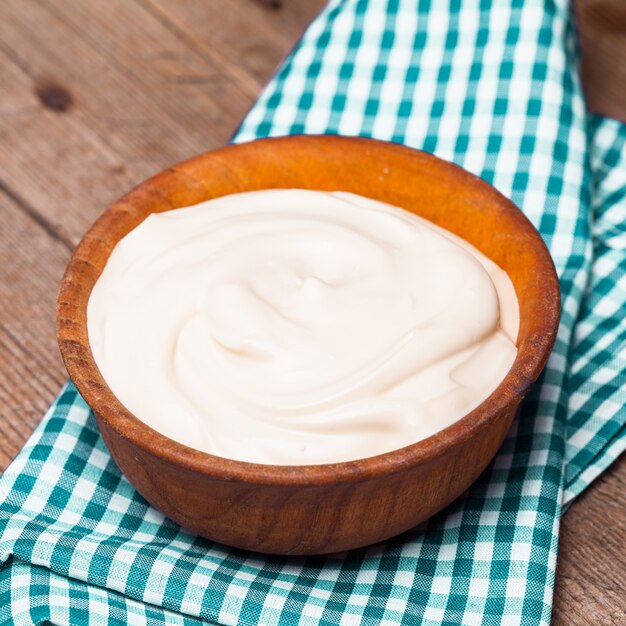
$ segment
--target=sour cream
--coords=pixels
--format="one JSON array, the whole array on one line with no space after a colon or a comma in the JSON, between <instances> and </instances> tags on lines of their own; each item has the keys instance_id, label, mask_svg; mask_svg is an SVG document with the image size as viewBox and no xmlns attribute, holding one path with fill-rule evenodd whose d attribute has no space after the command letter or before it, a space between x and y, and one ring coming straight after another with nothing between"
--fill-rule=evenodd
<instances>
[{"instance_id":1,"label":"sour cream","mask_svg":"<svg viewBox=\"0 0 626 626\"><path fill-rule=\"evenodd\" d=\"M341 462L380 454L417 442L449 426L481 403L502 381L514 361L519 320L518 304L512 283L504 271L463 239L405 210L350 193L297 190L267 190L226 196L193 206L151 215L117 244L91 294L87 308L89 341L98 368L115 395L135 416L159 432L190 447L227 458L258 463L295 465Z\"/></svg>"}]
</instances>

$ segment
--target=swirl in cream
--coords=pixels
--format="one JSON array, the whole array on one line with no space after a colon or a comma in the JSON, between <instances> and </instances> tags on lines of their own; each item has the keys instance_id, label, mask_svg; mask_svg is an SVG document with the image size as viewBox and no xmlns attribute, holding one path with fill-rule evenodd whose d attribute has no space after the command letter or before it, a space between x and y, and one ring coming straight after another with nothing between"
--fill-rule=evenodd
<instances>
[{"instance_id":1,"label":"swirl in cream","mask_svg":"<svg viewBox=\"0 0 626 626\"><path fill-rule=\"evenodd\" d=\"M452 424L484 400L504 378L516 356L519 305L507 274L464 240L400 208L349 193L296 190L267 190L232 195L149 217L117 244L93 290L88 305L88 336L97 365L112 391L131 412L156 430L188 446L232 459L271 464L332 463L371 456L409 445Z\"/></svg>"}]
</instances>

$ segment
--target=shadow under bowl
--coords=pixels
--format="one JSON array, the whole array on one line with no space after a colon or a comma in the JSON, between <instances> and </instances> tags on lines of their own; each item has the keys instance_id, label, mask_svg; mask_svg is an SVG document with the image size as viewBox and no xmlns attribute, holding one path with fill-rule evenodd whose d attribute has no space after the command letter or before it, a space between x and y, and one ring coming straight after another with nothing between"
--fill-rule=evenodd
<instances>
[{"instance_id":1,"label":"shadow under bowl","mask_svg":"<svg viewBox=\"0 0 626 626\"><path fill-rule=\"evenodd\" d=\"M103 213L76 248L61 283L57 313L57 331L61 353L72 381L93 411L106 444L127 478L151 504L191 532L232 546L262 552L299 555L336 552L371 544L406 531L445 507L471 485L495 455L509 429L518 406L545 365L555 339L560 315L559 285L551 257L538 232L519 209L487 183L460 168L424 152L376 140L330 136L290 136L225 147L183 162L142 183ZM113 394L96 366L88 340L86 311L90 293L116 243L151 213L166 211L227 194L272 188L298 188L349 191L405 208L461 236L502 267L513 281L521 309L517 358L501 385L473 411L441 432L407 447L374 457L335 464L300 466L261 465L225 459L193 449L161 435L129 412Z\"/></svg>"}]
</instances>

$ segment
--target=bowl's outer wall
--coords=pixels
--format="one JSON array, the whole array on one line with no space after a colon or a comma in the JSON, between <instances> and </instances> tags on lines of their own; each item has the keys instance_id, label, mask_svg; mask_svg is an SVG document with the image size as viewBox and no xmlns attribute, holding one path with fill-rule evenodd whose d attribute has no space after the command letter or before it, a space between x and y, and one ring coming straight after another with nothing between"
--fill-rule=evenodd
<instances>
[{"instance_id":1,"label":"bowl's outer wall","mask_svg":"<svg viewBox=\"0 0 626 626\"><path fill-rule=\"evenodd\" d=\"M318 486L252 485L234 481L222 481L173 465L165 467L159 459L131 445L102 420L98 422L106 443L118 465L141 494L154 506L189 531L232 546L266 553L300 555L331 553L373 544L408 530L430 517L459 496L473 483L495 454L510 426L517 407L513 406L499 414L490 427L449 455L440 456L423 463L403 468L394 474L357 482Z\"/></svg>"},{"instance_id":2,"label":"bowl's outer wall","mask_svg":"<svg viewBox=\"0 0 626 626\"><path fill-rule=\"evenodd\" d=\"M237 547L275 553L308 554L337 551L376 542L413 527L454 500L477 478L501 445L519 403L545 364L556 334L560 311L558 282L550 256L540 237L521 212L489 185L457 167L431 156L393 144L356 138L300 137L264 140L217 150L170 168L129 193L101 216L77 247L62 282L58 300L57 329L61 353L72 380L95 413L105 441L123 472L149 502L186 528L201 535ZM513 281L520 305L520 324L517 359L504 381L490 397L467 416L431 438L385 455L337 465L295 467L263 466L222 459L181 445L152 430L123 407L107 386L94 361L88 342L86 310L90 292L116 243L150 213L170 210L229 193L268 188L301 188L350 191L401 206L443 226L469 241L506 270Z\"/></svg>"}]
</instances>

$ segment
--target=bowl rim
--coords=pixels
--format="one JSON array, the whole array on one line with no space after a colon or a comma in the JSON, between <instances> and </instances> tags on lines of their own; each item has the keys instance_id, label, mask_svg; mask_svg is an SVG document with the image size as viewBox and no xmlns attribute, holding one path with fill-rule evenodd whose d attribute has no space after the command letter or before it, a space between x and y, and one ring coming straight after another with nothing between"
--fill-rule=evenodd
<instances>
[{"instance_id":1,"label":"bowl rim","mask_svg":"<svg viewBox=\"0 0 626 626\"><path fill-rule=\"evenodd\" d=\"M560 288L555 266L541 235L519 208L487 182L457 165L426 152L391 142L361 137L348 137L337 135L290 135L228 145L188 159L142 182L104 211L75 248L62 279L57 300L57 337L62 358L72 381L97 418L130 444L174 467L202 474L211 479L269 486L310 487L341 483L353 483L400 472L410 467L427 462L465 444L493 423L506 409L519 403L543 370L555 341L560 319ZM98 369L88 344L80 339L81 328L86 333L86 313L82 324L76 300L82 296L87 304L91 288L86 295L79 279L86 260L106 238L107 218L123 209L125 201L139 190L154 190L154 183L165 173L173 171L184 176L186 168L206 159L225 158L232 152L261 147L268 144L279 145L285 148L318 144L330 150L344 145L359 149L392 151L409 157L418 155L437 168L442 168L485 194L497 209L511 216L516 227L527 236L542 273L542 290L536 306L541 308L543 314L537 317L532 345L519 351L513 365L499 386L477 407L451 425L429 437L399 449L365 458L335 463L304 465L269 465L229 459L191 448L164 435L147 425L125 408L109 388Z\"/></svg>"}]
</instances>

